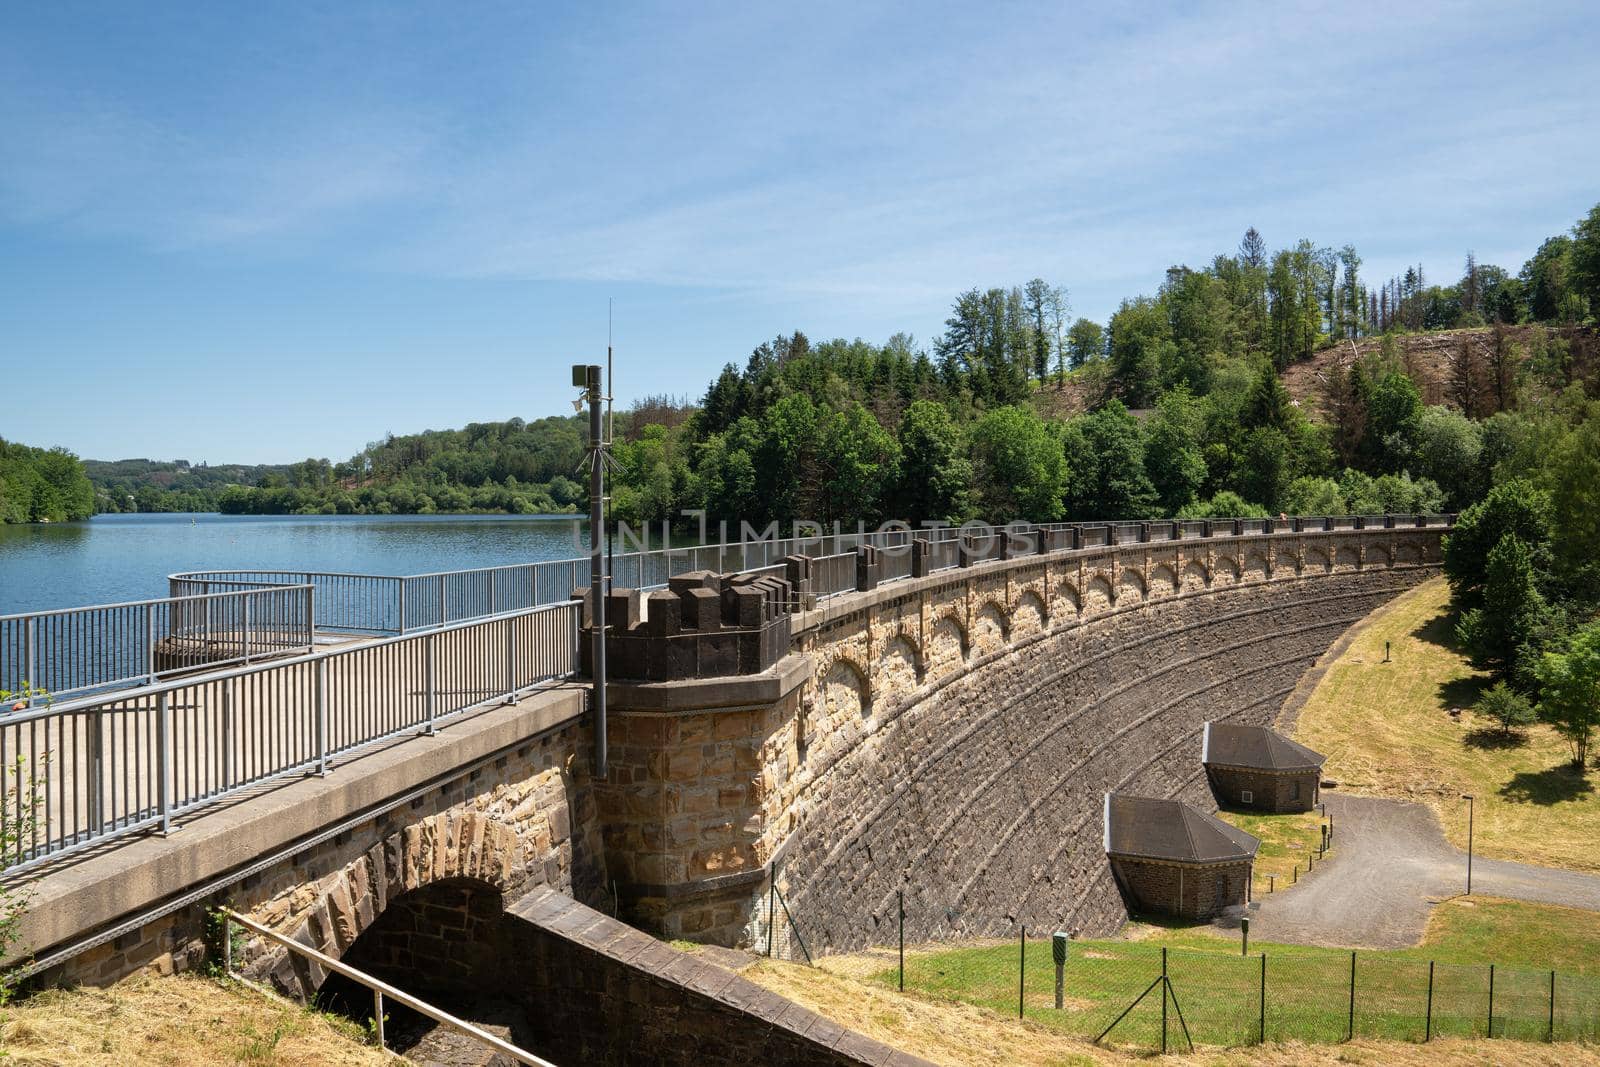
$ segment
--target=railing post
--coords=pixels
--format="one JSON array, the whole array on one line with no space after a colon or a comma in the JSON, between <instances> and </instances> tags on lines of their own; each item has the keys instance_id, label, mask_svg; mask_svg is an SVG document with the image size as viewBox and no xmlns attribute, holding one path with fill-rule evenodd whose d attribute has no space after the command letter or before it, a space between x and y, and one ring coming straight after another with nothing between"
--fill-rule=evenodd
<instances>
[{"instance_id":1,"label":"railing post","mask_svg":"<svg viewBox=\"0 0 1600 1067\"><path fill-rule=\"evenodd\" d=\"M171 803L169 781L169 763L170 717L169 694L163 690L157 698L156 791L160 821L160 833L166 835L172 833L171 816Z\"/></svg>"},{"instance_id":2,"label":"railing post","mask_svg":"<svg viewBox=\"0 0 1600 1067\"><path fill-rule=\"evenodd\" d=\"M233 773L233 702L234 678L228 678L222 682L222 719L220 731L222 747L222 774L223 788L231 788L234 782Z\"/></svg>"},{"instance_id":3,"label":"railing post","mask_svg":"<svg viewBox=\"0 0 1600 1067\"><path fill-rule=\"evenodd\" d=\"M506 633L505 647L506 669L506 686L505 703L510 704L515 703L517 687L516 648L515 632L517 617L513 616L505 619Z\"/></svg>"},{"instance_id":4,"label":"railing post","mask_svg":"<svg viewBox=\"0 0 1600 1067\"><path fill-rule=\"evenodd\" d=\"M424 639L425 651L425 708L426 722L425 733L430 736L434 735L438 732L435 723L437 699L436 672L436 649L437 633L431 633Z\"/></svg>"},{"instance_id":5,"label":"railing post","mask_svg":"<svg viewBox=\"0 0 1600 1067\"><path fill-rule=\"evenodd\" d=\"M251 605L253 594L248 592L241 596L242 606L242 637L243 661L247 666L251 660Z\"/></svg>"},{"instance_id":6,"label":"railing post","mask_svg":"<svg viewBox=\"0 0 1600 1067\"><path fill-rule=\"evenodd\" d=\"M89 715L90 739L90 779L88 783L88 805L93 835L97 837L103 833L104 825L103 758L103 714L100 707L96 707Z\"/></svg>"},{"instance_id":7,"label":"railing post","mask_svg":"<svg viewBox=\"0 0 1600 1067\"><path fill-rule=\"evenodd\" d=\"M326 778L328 772L328 727L327 688L327 656L322 656L315 661L315 704L318 757L317 774Z\"/></svg>"},{"instance_id":8,"label":"railing post","mask_svg":"<svg viewBox=\"0 0 1600 1067\"><path fill-rule=\"evenodd\" d=\"M155 604L147 602L144 607L147 656L147 684L154 685L157 680L157 675L155 662L155 623L154 616Z\"/></svg>"},{"instance_id":9,"label":"railing post","mask_svg":"<svg viewBox=\"0 0 1600 1067\"><path fill-rule=\"evenodd\" d=\"M396 579L398 587L398 633L403 636L406 632L407 627L406 610L406 580L403 576Z\"/></svg>"},{"instance_id":10,"label":"railing post","mask_svg":"<svg viewBox=\"0 0 1600 1067\"><path fill-rule=\"evenodd\" d=\"M24 632L25 646L23 688L26 695L28 707L32 707L35 699L36 681L35 677L37 668L36 659L36 628L37 618L31 617L24 622Z\"/></svg>"},{"instance_id":11,"label":"railing post","mask_svg":"<svg viewBox=\"0 0 1600 1067\"><path fill-rule=\"evenodd\" d=\"M316 630L315 601L315 586L311 584L308 577L306 589L307 648L308 652L314 651Z\"/></svg>"},{"instance_id":12,"label":"railing post","mask_svg":"<svg viewBox=\"0 0 1600 1067\"><path fill-rule=\"evenodd\" d=\"M492 616L496 613L496 578L498 571L497 569L490 569L489 574L488 609L488 614Z\"/></svg>"},{"instance_id":13,"label":"railing post","mask_svg":"<svg viewBox=\"0 0 1600 1067\"><path fill-rule=\"evenodd\" d=\"M437 584L438 588L437 593L439 609L439 616L437 625L444 626L448 620L446 604L447 588L445 575L441 572L438 576Z\"/></svg>"},{"instance_id":14,"label":"railing post","mask_svg":"<svg viewBox=\"0 0 1600 1067\"><path fill-rule=\"evenodd\" d=\"M374 1030L377 1043L380 1050L386 1050L386 1042L383 1003L383 994L380 989L374 988Z\"/></svg>"}]
</instances>

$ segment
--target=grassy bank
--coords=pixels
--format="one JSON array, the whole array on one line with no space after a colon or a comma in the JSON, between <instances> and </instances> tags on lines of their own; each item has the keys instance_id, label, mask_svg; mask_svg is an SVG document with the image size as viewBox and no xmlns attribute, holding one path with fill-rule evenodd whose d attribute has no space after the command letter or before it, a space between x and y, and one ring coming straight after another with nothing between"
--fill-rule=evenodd
<instances>
[{"instance_id":1,"label":"grassy bank","mask_svg":"<svg viewBox=\"0 0 1600 1067\"><path fill-rule=\"evenodd\" d=\"M1586 778L1570 769L1570 747L1550 727L1536 724L1510 739L1469 713L1451 716L1451 708L1470 708L1484 683L1455 646L1446 583L1440 578L1413 589L1379 611L1327 671L1298 717L1295 738L1329 756L1325 773L1342 791L1420 801L1435 809L1452 844L1466 847L1467 806L1461 794L1476 795L1475 848L1485 856L1600 872L1600 796L1596 795L1594 771ZM1383 663L1385 642L1389 642L1391 663Z\"/></svg>"},{"instance_id":2,"label":"grassy bank","mask_svg":"<svg viewBox=\"0 0 1600 1067\"><path fill-rule=\"evenodd\" d=\"M1260 842L1253 868L1253 897L1259 897L1271 891L1282 892L1293 886L1296 866L1303 874L1307 869L1308 856L1319 847L1322 839L1321 828L1325 821L1319 813L1264 814L1232 810L1217 811L1217 817L1256 837Z\"/></svg>"},{"instance_id":3,"label":"grassy bank","mask_svg":"<svg viewBox=\"0 0 1600 1067\"><path fill-rule=\"evenodd\" d=\"M47 990L0 1009L0 1059L18 1067L161 1065L188 1067L198 1064L285 1067L313 1064L335 1067L373 1067L400 1062L363 1042L363 1032L355 1024L299 1008L241 986L193 976L133 978L107 989Z\"/></svg>"}]
</instances>

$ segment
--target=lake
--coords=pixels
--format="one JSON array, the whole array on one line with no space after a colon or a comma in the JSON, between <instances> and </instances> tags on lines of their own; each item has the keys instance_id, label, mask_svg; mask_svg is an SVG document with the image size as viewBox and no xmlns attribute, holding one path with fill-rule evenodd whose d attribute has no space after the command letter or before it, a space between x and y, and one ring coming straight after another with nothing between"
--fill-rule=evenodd
<instances>
[{"instance_id":1,"label":"lake","mask_svg":"<svg viewBox=\"0 0 1600 1067\"><path fill-rule=\"evenodd\" d=\"M213 514L122 514L97 516L86 522L40 525L0 525L0 614L167 596L167 574L198 569L293 569L402 575L576 557L573 516L228 516Z\"/></svg>"}]
</instances>

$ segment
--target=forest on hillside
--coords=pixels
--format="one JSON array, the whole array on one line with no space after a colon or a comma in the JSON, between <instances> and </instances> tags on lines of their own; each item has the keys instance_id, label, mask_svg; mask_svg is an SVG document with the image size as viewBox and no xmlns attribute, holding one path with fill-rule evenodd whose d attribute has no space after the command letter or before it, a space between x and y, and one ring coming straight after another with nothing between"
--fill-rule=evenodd
<instances>
[{"instance_id":1,"label":"forest on hillside","mask_svg":"<svg viewBox=\"0 0 1600 1067\"><path fill-rule=\"evenodd\" d=\"M1599 205L1567 233L1548 238L1516 273L1466 254L1459 277L1440 285L1416 266L1391 279L1367 279L1354 247L1324 248L1305 240L1272 252L1256 230L1204 265L1169 267L1156 293L1128 298L1104 325L1072 316L1067 291L1037 278L1016 288L973 289L956 297L942 334L925 347L903 333L880 345L860 340L812 341L800 332L778 337L724 368L696 403L653 397L620 414L613 512L629 522L679 520L685 508L735 520L1045 519L1463 509L1590 417L1600 342L1592 325L1600 300ZM385 437L344 462L310 459L284 467L130 471L125 464L90 464L101 509L170 510L183 507L238 513L560 512L579 507L584 426L578 417L552 417ZM1447 363L1443 393L1413 365L1413 341L1438 339ZM1282 382L1314 366L1313 396L1291 394ZM1320 358L1349 349L1354 358Z\"/></svg>"}]
</instances>

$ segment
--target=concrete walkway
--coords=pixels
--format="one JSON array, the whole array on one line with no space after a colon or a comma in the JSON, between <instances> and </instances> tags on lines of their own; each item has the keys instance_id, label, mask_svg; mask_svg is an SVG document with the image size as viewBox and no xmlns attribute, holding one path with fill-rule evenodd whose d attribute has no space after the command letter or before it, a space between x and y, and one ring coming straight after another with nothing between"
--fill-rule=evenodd
<instances>
[{"instance_id":1,"label":"concrete walkway","mask_svg":"<svg viewBox=\"0 0 1600 1067\"><path fill-rule=\"evenodd\" d=\"M1282 942L1376 948L1407 947L1420 942L1433 903L1465 891L1466 855L1449 844L1432 810L1415 803L1327 793L1324 797L1328 813L1334 817L1336 847L1327 860L1291 890L1259 896L1260 908L1252 914L1252 938ZM1473 860L1473 894L1600 910L1600 876L1478 857Z\"/></svg>"}]
</instances>

